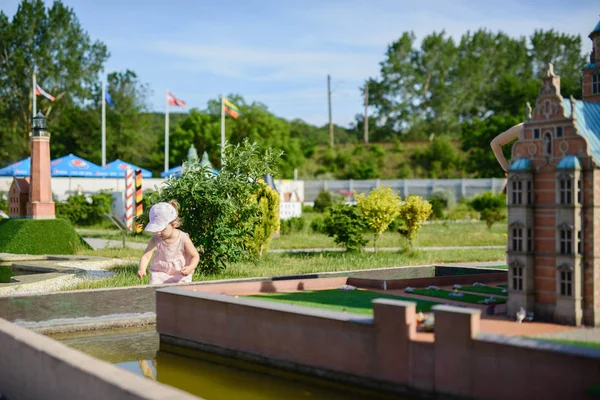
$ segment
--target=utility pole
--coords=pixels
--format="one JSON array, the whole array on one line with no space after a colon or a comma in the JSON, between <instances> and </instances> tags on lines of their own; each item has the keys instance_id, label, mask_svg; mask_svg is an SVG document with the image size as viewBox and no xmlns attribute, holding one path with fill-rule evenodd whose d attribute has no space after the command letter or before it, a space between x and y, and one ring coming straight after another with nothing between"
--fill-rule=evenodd
<instances>
[{"instance_id":1,"label":"utility pole","mask_svg":"<svg viewBox=\"0 0 600 400\"><path fill-rule=\"evenodd\" d=\"M330 75L327 75L328 92L328 96L329 118L329 123L330 143L330 147L333 148L334 146L334 136L333 129L332 116L331 95L331 82Z\"/></svg>"},{"instance_id":2,"label":"utility pole","mask_svg":"<svg viewBox=\"0 0 600 400\"><path fill-rule=\"evenodd\" d=\"M364 145L368 145L369 141L368 132L369 125L368 118L368 82L365 87L365 101L364 122Z\"/></svg>"}]
</instances>

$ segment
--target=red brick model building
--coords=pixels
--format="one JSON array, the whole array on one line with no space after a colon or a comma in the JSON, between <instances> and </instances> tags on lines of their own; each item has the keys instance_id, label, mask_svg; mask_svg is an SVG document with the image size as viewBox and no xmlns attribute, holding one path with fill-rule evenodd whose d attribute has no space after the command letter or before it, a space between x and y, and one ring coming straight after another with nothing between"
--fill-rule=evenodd
<instances>
[{"instance_id":1,"label":"red brick model building","mask_svg":"<svg viewBox=\"0 0 600 400\"><path fill-rule=\"evenodd\" d=\"M53 201L51 187L50 152L50 134L46 128L46 118L40 112L33 120L33 127L31 135L31 164L29 196L29 200L27 204L27 217L35 219L51 219L55 218L55 205Z\"/></svg>"},{"instance_id":2,"label":"red brick model building","mask_svg":"<svg viewBox=\"0 0 600 400\"><path fill-rule=\"evenodd\" d=\"M600 326L600 21L589 36L594 45L589 63L583 69L583 100L565 99L560 95L560 79L549 66L533 110L528 112L522 133L512 149L512 160L508 173L508 239L507 260L509 268L509 290L508 311L512 316L522 307L527 311L534 311L536 319L552 320L567 324Z\"/></svg>"},{"instance_id":3,"label":"red brick model building","mask_svg":"<svg viewBox=\"0 0 600 400\"><path fill-rule=\"evenodd\" d=\"M9 211L8 215L12 218L26 217L27 208L26 205L29 199L29 178L27 177L25 178L14 178L9 190Z\"/></svg>"}]
</instances>

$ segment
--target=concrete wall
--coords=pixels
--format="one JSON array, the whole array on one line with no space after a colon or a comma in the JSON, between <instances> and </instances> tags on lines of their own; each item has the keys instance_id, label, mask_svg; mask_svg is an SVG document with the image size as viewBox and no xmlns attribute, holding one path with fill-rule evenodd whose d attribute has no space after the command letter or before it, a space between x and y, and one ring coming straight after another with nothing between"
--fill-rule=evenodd
<instances>
[{"instance_id":1,"label":"concrete wall","mask_svg":"<svg viewBox=\"0 0 600 400\"><path fill-rule=\"evenodd\" d=\"M193 346L265 363L365 385L391 389L407 393L412 391L433 392L478 399L585 399L587 389L600 383L600 350L582 349L552 343L484 334L479 333L480 310L435 305L436 323L435 343L419 342L415 334L415 303L377 298L373 303L374 318L350 314L191 291L180 288L165 288L157 291L157 329L163 342Z\"/></svg>"},{"instance_id":2,"label":"concrete wall","mask_svg":"<svg viewBox=\"0 0 600 400\"><path fill-rule=\"evenodd\" d=\"M190 400L198 398L180 390L166 386L94 358L72 349L51 339L10 323L0 318L0 398L24 400L53 399L85 399L89 400L120 399L126 400L147 399L173 399Z\"/></svg>"},{"instance_id":3,"label":"concrete wall","mask_svg":"<svg viewBox=\"0 0 600 400\"><path fill-rule=\"evenodd\" d=\"M357 278L352 277L348 278L348 284L362 288L374 288L387 290L398 289L403 289L410 286L415 288L424 287L431 285L440 286L447 286L456 284L465 285L471 285L476 282L484 283L507 282L508 272L501 272L459 276L461 275L424 278L401 279L387 280L380 280Z\"/></svg>"}]
</instances>

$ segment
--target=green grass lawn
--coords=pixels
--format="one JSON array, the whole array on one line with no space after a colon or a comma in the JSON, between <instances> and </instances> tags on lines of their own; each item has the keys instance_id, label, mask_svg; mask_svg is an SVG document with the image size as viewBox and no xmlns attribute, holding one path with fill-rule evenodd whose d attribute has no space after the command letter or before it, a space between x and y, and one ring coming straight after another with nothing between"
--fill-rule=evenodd
<instances>
[{"instance_id":1,"label":"green grass lawn","mask_svg":"<svg viewBox=\"0 0 600 400\"><path fill-rule=\"evenodd\" d=\"M311 291L288 293L280 293L246 296L243 297L278 302L295 305L328 309L338 311L345 311L349 313L353 313L373 315L372 300L380 298L411 301L417 303L417 311L427 312L431 310L431 307L440 303L378 293L365 290L343 290L336 289L332 290Z\"/></svg>"},{"instance_id":2,"label":"green grass lawn","mask_svg":"<svg viewBox=\"0 0 600 400\"><path fill-rule=\"evenodd\" d=\"M415 294L438 298L463 302L474 304L483 304L479 303L488 297L473 294L463 293L463 297L454 297L449 295L453 292L447 290L439 289L441 290L427 289L415 289L413 293ZM496 304L506 303L506 299L502 298L496 298Z\"/></svg>"},{"instance_id":3,"label":"green grass lawn","mask_svg":"<svg viewBox=\"0 0 600 400\"><path fill-rule=\"evenodd\" d=\"M508 284L499 284L495 286L503 288L507 289L508 288Z\"/></svg>"},{"instance_id":4,"label":"green grass lawn","mask_svg":"<svg viewBox=\"0 0 600 400\"><path fill-rule=\"evenodd\" d=\"M503 292L504 288L500 287L486 286L461 286L463 287L459 290L462 291L480 293L487 294L503 296L508 296L508 292Z\"/></svg>"},{"instance_id":5,"label":"green grass lawn","mask_svg":"<svg viewBox=\"0 0 600 400\"><path fill-rule=\"evenodd\" d=\"M219 274L203 275L198 273L193 276L193 281L275 276L381 268L438 264L454 262L485 261L501 259L505 257L505 249L458 249L446 251L419 251L368 253L327 252L313 253L277 253L269 254L262 262L256 263L249 262L230 264L226 270ZM87 250L77 253L83 255L92 255L133 260L131 264L115 267L113 271L118 272L116 276L94 280L86 280L68 289L87 289L139 285L141 281L136 277L137 263L144 250L116 248L118 249Z\"/></svg>"}]
</instances>

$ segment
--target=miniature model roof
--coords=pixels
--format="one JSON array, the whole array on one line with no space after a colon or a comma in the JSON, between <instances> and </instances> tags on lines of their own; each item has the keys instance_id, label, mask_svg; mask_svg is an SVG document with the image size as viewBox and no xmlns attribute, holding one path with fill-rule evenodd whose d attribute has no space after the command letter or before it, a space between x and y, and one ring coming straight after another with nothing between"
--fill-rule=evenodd
<instances>
[{"instance_id":1,"label":"miniature model roof","mask_svg":"<svg viewBox=\"0 0 600 400\"><path fill-rule=\"evenodd\" d=\"M530 159L520 158L515 160L510 164L509 171L521 171L532 170L532 167Z\"/></svg>"},{"instance_id":2,"label":"miniature model roof","mask_svg":"<svg viewBox=\"0 0 600 400\"><path fill-rule=\"evenodd\" d=\"M556 168L559 169L571 169L580 170L581 168L581 163L579 159L575 156L574 155L571 155L564 157L559 163Z\"/></svg>"},{"instance_id":3,"label":"miniature model roof","mask_svg":"<svg viewBox=\"0 0 600 400\"><path fill-rule=\"evenodd\" d=\"M592 32L592 33L597 32L599 32L600 30L600 21L599 21Z\"/></svg>"},{"instance_id":4,"label":"miniature model roof","mask_svg":"<svg viewBox=\"0 0 600 400\"><path fill-rule=\"evenodd\" d=\"M596 163L600 165L600 103L592 102L586 102L579 100L575 100L575 124L579 133L588 140L590 147L590 152ZM567 116L571 116L571 103L569 99L564 99L563 102Z\"/></svg>"}]
</instances>

